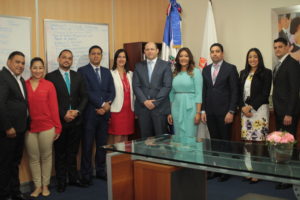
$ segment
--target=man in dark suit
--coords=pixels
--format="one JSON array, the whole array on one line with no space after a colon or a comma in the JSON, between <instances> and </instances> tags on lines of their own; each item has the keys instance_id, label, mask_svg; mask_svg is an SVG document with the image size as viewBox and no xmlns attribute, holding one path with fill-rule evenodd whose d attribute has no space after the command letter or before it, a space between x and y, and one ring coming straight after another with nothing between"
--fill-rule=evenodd
<instances>
[{"instance_id":1,"label":"man in dark suit","mask_svg":"<svg viewBox=\"0 0 300 200\"><path fill-rule=\"evenodd\" d=\"M216 139L227 140L231 139L230 131L234 116L238 103L239 96L238 75L237 71L236 66L228 63L223 60L224 56L223 47L220 43L216 43L210 46L210 55L213 63L209 65L203 69L203 95L202 112L201 117L203 122L207 123L211 138ZM222 151L228 150L228 146L220 147L215 147L212 143L212 147ZM227 175L221 175L218 181L226 181L229 176Z\"/></svg>"},{"instance_id":2,"label":"man in dark suit","mask_svg":"<svg viewBox=\"0 0 300 200\"><path fill-rule=\"evenodd\" d=\"M299 77L300 71L300 67L299 62L292 58L289 54L289 46L287 42L284 38L279 38L274 41L274 52L279 61L276 65L273 71L273 101L274 109L276 120L276 130L284 130L289 132L296 136L298 117L300 107L299 102L299 91L300 81Z\"/></svg>"},{"instance_id":3,"label":"man in dark suit","mask_svg":"<svg viewBox=\"0 0 300 200\"><path fill-rule=\"evenodd\" d=\"M46 75L46 79L52 82L56 89L59 106L60 119L63 127L62 132L58 140L56 140L54 144L55 150L55 165L57 184L57 192L64 192L66 187L67 176L69 180L69 185L84 187L85 185L79 180L77 169L77 161L76 157L78 152L82 128L81 126L82 122L82 114L87 103L87 95L85 91L85 82L80 74L70 69L73 62L73 53L69 50L66 49L61 51L58 58L59 68L56 70Z\"/></svg>"},{"instance_id":4,"label":"man in dark suit","mask_svg":"<svg viewBox=\"0 0 300 200\"><path fill-rule=\"evenodd\" d=\"M133 76L133 89L136 96L135 107L135 111L138 117L141 131L141 137L147 137L167 133L167 115L170 114L170 106L169 93L171 89L172 81L172 74L170 64L158 58L157 57L159 51L155 43L150 42L145 45L144 52L147 60L141 62L136 64L135 69Z\"/></svg>"},{"instance_id":5,"label":"man in dark suit","mask_svg":"<svg viewBox=\"0 0 300 200\"><path fill-rule=\"evenodd\" d=\"M94 139L96 144L95 166L96 168L96 178L105 179L106 181L106 172L105 167L106 155L104 150L99 147L107 143L108 120L110 116L110 105L115 97L115 91L113 79L110 70L100 65L103 51L101 47L94 45L89 50L89 55L90 63L87 65L79 68L78 72L82 74L86 82L86 86L88 95L88 103L84 115L84 133L82 141L81 173L83 180L86 184L92 184L92 176L93 172L91 159Z\"/></svg>"},{"instance_id":6,"label":"man in dark suit","mask_svg":"<svg viewBox=\"0 0 300 200\"><path fill-rule=\"evenodd\" d=\"M28 106L26 89L24 80L21 76L24 70L25 64L25 55L21 52L15 51L8 56L7 67L3 67L2 71L0 71L0 199L6 199L21 200L26 199L24 195L20 193L19 170L19 165L21 160L24 147L24 136L28 123Z\"/></svg>"},{"instance_id":7,"label":"man in dark suit","mask_svg":"<svg viewBox=\"0 0 300 200\"><path fill-rule=\"evenodd\" d=\"M276 130L281 130L289 132L296 136L298 117L300 107L299 100L299 93L300 81L299 77L300 71L300 67L299 62L294 59L289 55L289 51L290 47L285 38L279 38L274 41L274 51L275 55L278 59L278 62L275 66L273 72L273 93L272 97L276 122ZM276 189L285 189L293 186L289 184L279 183L276 187Z\"/></svg>"}]
</instances>

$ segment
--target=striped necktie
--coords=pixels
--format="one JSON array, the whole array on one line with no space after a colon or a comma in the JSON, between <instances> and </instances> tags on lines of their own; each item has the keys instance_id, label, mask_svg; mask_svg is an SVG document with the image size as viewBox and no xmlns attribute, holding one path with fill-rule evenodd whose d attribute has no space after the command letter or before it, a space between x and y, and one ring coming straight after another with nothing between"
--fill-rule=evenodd
<instances>
[{"instance_id":1,"label":"striped necktie","mask_svg":"<svg viewBox=\"0 0 300 200\"><path fill-rule=\"evenodd\" d=\"M218 75L219 69L219 65L213 65L214 71L212 75L212 80L214 86L216 79Z\"/></svg>"},{"instance_id":2,"label":"striped necktie","mask_svg":"<svg viewBox=\"0 0 300 200\"><path fill-rule=\"evenodd\" d=\"M101 84L101 80L100 69L98 66L96 69L96 74L99 84Z\"/></svg>"}]
</instances>

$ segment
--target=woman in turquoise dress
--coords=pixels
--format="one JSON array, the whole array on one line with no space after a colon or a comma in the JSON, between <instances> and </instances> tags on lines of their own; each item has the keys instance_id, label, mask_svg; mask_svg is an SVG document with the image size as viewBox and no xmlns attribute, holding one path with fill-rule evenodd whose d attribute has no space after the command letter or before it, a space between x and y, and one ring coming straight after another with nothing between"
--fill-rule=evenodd
<instances>
[{"instance_id":1,"label":"woman in turquoise dress","mask_svg":"<svg viewBox=\"0 0 300 200\"><path fill-rule=\"evenodd\" d=\"M195 65L191 51L185 47L180 49L176 57L175 62L174 79L173 77L172 88L169 96L171 103L171 113L168 117L168 121L170 124L174 124L175 135L174 138L179 142L188 144L196 141L196 137L197 127L200 121L200 115L202 99L202 75L200 70Z\"/></svg>"}]
</instances>

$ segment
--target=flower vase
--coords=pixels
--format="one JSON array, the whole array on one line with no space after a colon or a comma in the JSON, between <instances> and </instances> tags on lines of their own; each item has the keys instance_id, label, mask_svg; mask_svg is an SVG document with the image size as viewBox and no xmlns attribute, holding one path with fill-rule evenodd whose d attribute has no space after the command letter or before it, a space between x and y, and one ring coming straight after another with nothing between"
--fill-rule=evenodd
<instances>
[{"instance_id":1,"label":"flower vase","mask_svg":"<svg viewBox=\"0 0 300 200\"><path fill-rule=\"evenodd\" d=\"M274 144L269 144L268 148L271 161L277 163L288 163L290 160L293 153L293 143L276 143Z\"/></svg>"}]
</instances>

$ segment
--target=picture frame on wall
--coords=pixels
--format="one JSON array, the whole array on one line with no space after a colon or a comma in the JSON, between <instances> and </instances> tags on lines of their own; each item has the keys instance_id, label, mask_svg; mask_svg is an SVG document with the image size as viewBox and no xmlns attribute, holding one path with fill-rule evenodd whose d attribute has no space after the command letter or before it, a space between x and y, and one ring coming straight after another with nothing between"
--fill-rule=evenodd
<instances>
[{"instance_id":1,"label":"picture frame on wall","mask_svg":"<svg viewBox=\"0 0 300 200\"><path fill-rule=\"evenodd\" d=\"M277 8L273 8L272 11L272 45L274 40L280 37L285 38L289 43L292 47L291 48L291 52L294 52L300 49L300 5L296 5L294 6ZM273 67L275 64L277 59L276 58L274 54L273 55Z\"/></svg>"}]
</instances>

